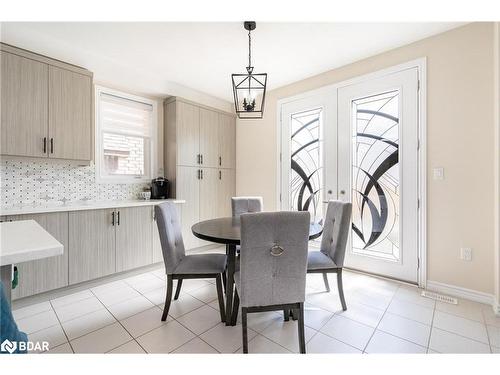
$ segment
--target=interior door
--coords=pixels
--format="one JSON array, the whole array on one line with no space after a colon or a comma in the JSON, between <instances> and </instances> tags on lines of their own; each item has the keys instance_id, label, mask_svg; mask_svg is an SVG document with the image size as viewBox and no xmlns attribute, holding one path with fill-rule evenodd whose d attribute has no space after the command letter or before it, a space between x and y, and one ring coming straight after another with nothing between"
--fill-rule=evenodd
<instances>
[{"instance_id":1,"label":"interior door","mask_svg":"<svg viewBox=\"0 0 500 375\"><path fill-rule=\"evenodd\" d=\"M286 210L310 211L311 215L311 220L317 222L321 221L324 215L325 186L336 186L336 173L325 174L325 170L336 171L336 144L337 134L333 119L334 97L331 92L320 92L304 98L286 103L281 106L281 181L280 208Z\"/></svg>"},{"instance_id":2,"label":"interior door","mask_svg":"<svg viewBox=\"0 0 500 375\"><path fill-rule=\"evenodd\" d=\"M418 69L412 68L378 78L347 86L338 89L338 175L337 196L344 201L352 201L353 207L351 234L345 261L345 265L352 268L416 283L418 272L418 138Z\"/></svg>"}]
</instances>

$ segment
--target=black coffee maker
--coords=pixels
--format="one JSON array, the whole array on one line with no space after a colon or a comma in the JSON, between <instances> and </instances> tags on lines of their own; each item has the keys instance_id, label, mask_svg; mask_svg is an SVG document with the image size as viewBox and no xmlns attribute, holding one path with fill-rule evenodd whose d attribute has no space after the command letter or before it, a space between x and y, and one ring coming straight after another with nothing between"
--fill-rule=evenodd
<instances>
[{"instance_id":1,"label":"black coffee maker","mask_svg":"<svg viewBox=\"0 0 500 375\"><path fill-rule=\"evenodd\" d=\"M158 177L158 178L152 180L151 187L151 199L167 199L169 195L169 181L166 179L162 177Z\"/></svg>"}]
</instances>

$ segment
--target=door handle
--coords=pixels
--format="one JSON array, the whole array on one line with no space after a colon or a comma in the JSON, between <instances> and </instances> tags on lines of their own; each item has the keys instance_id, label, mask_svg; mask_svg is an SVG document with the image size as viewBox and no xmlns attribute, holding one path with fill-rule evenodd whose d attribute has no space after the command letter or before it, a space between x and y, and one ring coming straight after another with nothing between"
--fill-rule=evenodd
<instances>
[{"instance_id":1,"label":"door handle","mask_svg":"<svg viewBox=\"0 0 500 375\"><path fill-rule=\"evenodd\" d=\"M118 211L117 214L117 225L120 225L120 211Z\"/></svg>"},{"instance_id":2,"label":"door handle","mask_svg":"<svg viewBox=\"0 0 500 375\"><path fill-rule=\"evenodd\" d=\"M113 210L112 215L112 226L116 225L115 224L115 213Z\"/></svg>"},{"instance_id":3,"label":"door handle","mask_svg":"<svg viewBox=\"0 0 500 375\"><path fill-rule=\"evenodd\" d=\"M53 154L54 152L54 142L52 137L50 140L50 150L51 148L50 153Z\"/></svg>"},{"instance_id":4,"label":"door handle","mask_svg":"<svg viewBox=\"0 0 500 375\"><path fill-rule=\"evenodd\" d=\"M43 153L45 154L47 151L47 137L44 137L43 140Z\"/></svg>"}]
</instances>

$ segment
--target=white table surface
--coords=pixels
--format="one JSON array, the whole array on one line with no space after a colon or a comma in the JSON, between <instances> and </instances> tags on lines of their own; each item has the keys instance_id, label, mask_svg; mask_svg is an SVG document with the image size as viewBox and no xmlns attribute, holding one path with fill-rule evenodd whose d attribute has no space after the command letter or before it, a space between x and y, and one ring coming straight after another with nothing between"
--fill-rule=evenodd
<instances>
[{"instance_id":1,"label":"white table surface","mask_svg":"<svg viewBox=\"0 0 500 375\"><path fill-rule=\"evenodd\" d=\"M0 223L0 266L15 264L48 257L62 255L64 250L63 245L52 236L36 222L33 220L25 220L21 221L5 222Z\"/></svg>"}]
</instances>

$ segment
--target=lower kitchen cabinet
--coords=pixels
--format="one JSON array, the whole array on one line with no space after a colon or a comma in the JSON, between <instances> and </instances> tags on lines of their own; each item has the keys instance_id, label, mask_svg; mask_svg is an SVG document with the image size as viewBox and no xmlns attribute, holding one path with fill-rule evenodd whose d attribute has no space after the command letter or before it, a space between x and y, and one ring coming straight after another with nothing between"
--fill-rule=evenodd
<instances>
[{"instance_id":1,"label":"lower kitchen cabinet","mask_svg":"<svg viewBox=\"0 0 500 375\"><path fill-rule=\"evenodd\" d=\"M152 253L152 226L153 222L152 218L151 207L130 207L116 209L116 272L120 272L147 265L152 263L153 254Z\"/></svg>"},{"instance_id":2,"label":"lower kitchen cabinet","mask_svg":"<svg viewBox=\"0 0 500 375\"><path fill-rule=\"evenodd\" d=\"M112 274L116 271L115 232L115 225L116 221L114 209L101 209L97 210L90 210L69 212L69 283L73 284L93 279Z\"/></svg>"},{"instance_id":3,"label":"lower kitchen cabinet","mask_svg":"<svg viewBox=\"0 0 500 375\"><path fill-rule=\"evenodd\" d=\"M68 261L69 257L68 250L68 212L52 213L28 215L10 216L6 220L34 220L56 239L64 246L64 251L63 255L16 264L18 271L19 279L19 283L16 288L12 291L12 298L16 299L32 295L67 286L68 284Z\"/></svg>"}]
</instances>

